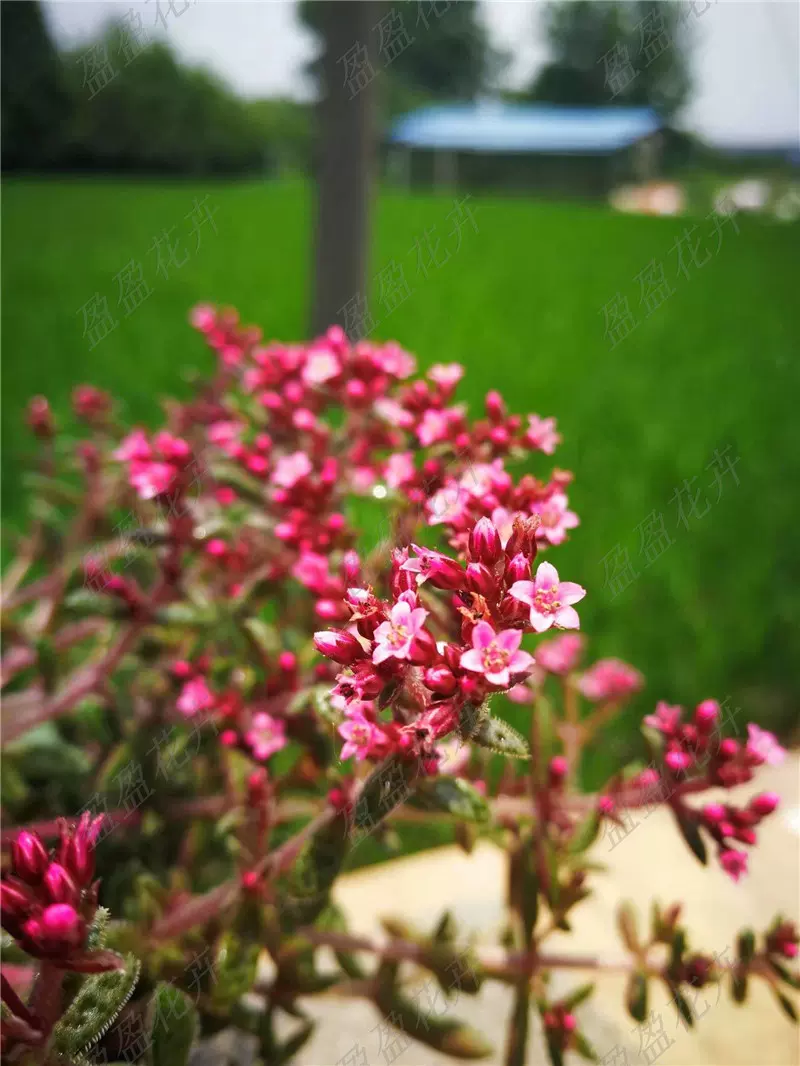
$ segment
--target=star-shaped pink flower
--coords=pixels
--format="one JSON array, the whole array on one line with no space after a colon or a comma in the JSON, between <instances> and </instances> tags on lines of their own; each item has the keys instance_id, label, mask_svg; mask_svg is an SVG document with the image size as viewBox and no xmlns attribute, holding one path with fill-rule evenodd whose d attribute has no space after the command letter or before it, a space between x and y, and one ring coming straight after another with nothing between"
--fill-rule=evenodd
<instances>
[{"instance_id":1,"label":"star-shaped pink flower","mask_svg":"<svg viewBox=\"0 0 800 1066\"><path fill-rule=\"evenodd\" d=\"M253 715L252 725L245 735L246 740L252 751L255 758L259 760L265 760L277 751L286 746L285 724L283 720L275 718L264 711Z\"/></svg>"},{"instance_id":2,"label":"star-shaped pink flower","mask_svg":"<svg viewBox=\"0 0 800 1066\"><path fill-rule=\"evenodd\" d=\"M378 664L391 657L401 660L407 660L410 656L414 639L423 629L428 612L422 608L414 608L405 600L400 599L393 607L390 613L390 619L380 624L374 634L376 646L373 652L373 663Z\"/></svg>"},{"instance_id":3,"label":"star-shaped pink flower","mask_svg":"<svg viewBox=\"0 0 800 1066\"><path fill-rule=\"evenodd\" d=\"M543 632L554 625L566 629L578 629L580 624L579 617L572 605L578 602L585 597L587 591L575 582L560 582L557 570L552 564L545 562L538 566L534 581L517 581L511 587L509 595L531 607L530 623L535 632Z\"/></svg>"},{"instance_id":4,"label":"star-shaped pink flower","mask_svg":"<svg viewBox=\"0 0 800 1066\"><path fill-rule=\"evenodd\" d=\"M747 752L756 757L763 763L770 765L779 765L785 757L786 752L771 732L762 729L753 723L749 723L747 727L748 731L748 739L746 747Z\"/></svg>"},{"instance_id":5,"label":"star-shaped pink flower","mask_svg":"<svg viewBox=\"0 0 800 1066\"><path fill-rule=\"evenodd\" d=\"M510 675L524 672L534 664L533 657L526 652L518 650L523 634L518 630L508 630L497 633L488 622L480 621L473 630L472 637L473 647L461 655L460 664L463 669L482 674L490 684L500 687L508 687L510 683Z\"/></svg>"}]
</instances>

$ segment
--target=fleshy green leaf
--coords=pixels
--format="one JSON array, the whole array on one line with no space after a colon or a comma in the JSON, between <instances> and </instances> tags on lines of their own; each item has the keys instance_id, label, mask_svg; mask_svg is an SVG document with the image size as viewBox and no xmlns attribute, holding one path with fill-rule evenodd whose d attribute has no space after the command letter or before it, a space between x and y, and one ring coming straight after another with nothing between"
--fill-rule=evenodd
<instances>
[{"instance_id":1,"label":"fleshy green leaf","mask_svg":"<svg viewBox=\"0 0 800 1066\"><path fill-rule=\"evenodd\" d=\"M563 999L563 1005L567 1011L572 1011L591 996L595 988L595 984L590 982L583 985L576 989Z\"/></svg>"},{"instance_id":2,"label":"fleshy green leaf","mask_svg":"<svg viewBox=\"0 0 800 1066\"><path fill-rule=\"evenodd\" d=\"M151 1034L149 1053L152 1066L185 1066L198 1028L197 1012L189 996L172 984L162 982L157 985L148 1008L148 1018Z\"/></svg>"},{"instance_id":3,"label":"fleshy green leaf","mask_svg":"<svg viewBox=\"0 0 800 1066\"><path fill-rule=\"evenodd\" d=\"M444 811L462 820L473 822L486 822L490 813L487 801L474 786L464 779L444 775L420 780L412 798L412 805L431 810Z\"/></svg>"},{"instance_id":4,"label":"fleshy green leaf","mask_svg":"<svg viewBox=\"0 0 800 1066\"><path fill-rule=\"evenodd\" d=\"M374 770L366 780L356 802L354 818L355 829L371 831L384 820L388 814L407 799L416 783L418 768L416 763L391 756Z\"/></svg>"},{"instance_id":5,"label":"fleshy green leaf","mask_svg":"<svg viewBox=\"0 0 800 1066\"><path fill-rule=\"evenodd\" d=\"M580 854L589 848L597 838L601 823L601 818L598 810L594 809L576 829L569 842L568 851L572 854Z\"/></svg>"},{"instance_id":6,"label":"fleshy green leaf","mask_svg":"<svg viewBox=\"0 0 800 1066\"><path fill-rule=\"evenodd\" d=\"M798 1024L798 1014L796 1008L790 999L776 988L773 988L775 996L782 1010L793 1023Z\"/></svg>"},{"instance_id":7,"label":"fleshy green leaf","mask_svg":"<svg viewBox=\"0 0 800 1066\"><path fill-rule=\"evenodd\" d=\"M680 809L672 808L680 832L691 851L703 865L707 865L707 850L699 830L696 818Z\"/></svg>"},{"instance_id":8,"label":"fleshy green leaf","mask_svg":"<svg viewBox=\"0 0 800 1066\"><path fill-rule=\"evenodd\" d=\"M636 916L633 906L629 901L622 901L618 908L616 917L618 930L625 945L630 952L636 954L640 949L637 927Z\"/></svg>"},{"instance_id":9,"label":"fleshy green leaf","mask_svg":"<svg viewBox=\"0 0 800 1066\"><path fill-rule=\"evenodd\" d=\"M528 745L524 737L504 720L487 715L478 722L475 729L469 736L472 741L499 754L514 758L527 759L531 756Z\"/></svg>"},{"instance_id":10,"label":"fleshy green leaf","mask_svg":"<svg viewBox=\"0 0 800 1066\"><path fill-rule=\"evenodd\" d=\"M140 966L138 959L129 954L124 968L93 975L85 980L69 1007L56 1025L53 1034L52 1046L56 1052L68 1057L78 1054L98 1041L108 1029L127 1003L134 991L139 974Z\"/></svg>"},{"instance_id":11,"label":"fleshy green leaf","mask_svg":"<svg viewBox=\"0 0 800 1066\"><path fill-rule=\"evenodd\" d=\"M648 1015L648 998L647 977L643 972L638 971L631 974L627 983L626 996L626 1008L633 1019L639 1022L644 1022Z\"/></svg>"}]
</instances>

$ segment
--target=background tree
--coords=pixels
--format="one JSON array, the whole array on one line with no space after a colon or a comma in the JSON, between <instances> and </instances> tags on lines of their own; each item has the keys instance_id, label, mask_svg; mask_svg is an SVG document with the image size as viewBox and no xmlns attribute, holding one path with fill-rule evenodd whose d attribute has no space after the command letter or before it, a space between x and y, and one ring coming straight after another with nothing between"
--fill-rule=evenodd
<instances>
[{"instance_id":1,"label":"background tree","mask_svg":"<svg viewBox=\"0 0 800 1066\"><path fill-rule=\"evenodd\" d=\"M539 72L527 96L538 101L576 105L639 105L655 107L664 116L672 116L685 102L691 87L689 68L691 40L685 6L677 3L638 0L628 3L561 0L546 6L545 23L551 58L549 63Z\"/></svg>"},{"instance_id":2,"label":"background tree","mask_svg":"<svg viewBox=\"0 0 800 1066\"><path fill-rule=\"evenodd\" d=\"M372 32L382 81L381 96L383 114L397 114L433 100L471 100L490 86L501 58L491 46L486 26L480 17L477 0L400 0L392 4L382 2ZM302 0L298 8L305 24L319 36L325 0ZM316 58L309 66L309 74L319 84L321 59Z\"/></svg>"},{"instance_id":3,"label":"background tree","mask_svg":"<svg viewBox=\"0 0 800 1066\"><path fill-rule=\"evenodd\" d=\"M0 6L0 97L2 101L2 141L3 163L5 169L47 167L58 157L65 123L69 115L70 105L60 58L49 37L38 2L31 0L5 1Z\"/></svg>"}]
</instances>

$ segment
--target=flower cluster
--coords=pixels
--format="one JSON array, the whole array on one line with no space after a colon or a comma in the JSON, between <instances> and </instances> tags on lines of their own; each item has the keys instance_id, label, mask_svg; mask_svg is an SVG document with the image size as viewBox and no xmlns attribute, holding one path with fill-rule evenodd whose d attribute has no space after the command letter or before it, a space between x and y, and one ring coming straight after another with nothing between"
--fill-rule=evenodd
<instances>
[{"instance_id":1,"label":"flower cluster","mask_svg":"<svg viewBox=\"0 0 800 1066\"><path fill-rule=\"evenodd\" d=\"M553 564L541 563L531 581L531 565L537 553L536 520L518 515L505 545L491 518L483 517L470 529L464 565L444 553L416 545L394 552L390 577L393 600L380 600L370 587L349 588L343 600L351 614L349 629L317 632L314 637L317 650L346 668L337 675L336 696L340 698L347 720L340 728L348 756L381 758L390 752L433 758L435 743L457 728L465 705L480 705L492 694L510 689L523 682L534 666L533 656L520 648L524 633L543 631L553 625L575 629L580 622L573 605L586 594L578 584L560 581ZM383 724L378 715L391 702L395 721Z\"/></svg>"},{"instance_id":2,"label":"flower cluster","mask_svg":"<svg viewBox=\"0 0 800 1066\"><path fill-rule=\"evenodd\" d=\"M486 980L503 980L517 996L508 1061L524 1061L529 1006L538 1009L551 1061L593 1054L581 1031L580 1007L592 986L544 1000L549 972L572 967L568 956L548 954L550 932L570 928L571 910L588 896L598 865L588 853L602 830L623 829L637 809L664 806L695 858L705 863L709 842L733 881L743 876L762 821L778 808L779 795L763 787L744 802L731 793L785 754L775 737L752 723L743 738L722 735L720 704L707 699L690 713L661 701L595 795L581 795L585 753L623 711L631 721L645 684L642 674L618 658L584 662L584 586L560 577L557 550L579 525L567 495L573 474L548 465L561 438L553 418L510 412L499 393L491 391L476 419L457 397L463 367L439 362L418 376L414 358L396 343L352 342L336 327L305 345L270 342L231 310L202 305L190 318L217 358L214 372L186 402L169 403L162 428L120 430L112 397L88 385L75 388L72 407L88 439L64 448L48 400L38 396L27 413L40 453L41 506L4 590L3 723L10 782L3 799L11 851L0 890L3 927L26 954L27 986L3 964L4 1054L37 1044L81 1062L121 1010L152 1019L162 1006L177 1027L176 985L184 987L199 943L218 964L215 979L199 979L186 1009L186 1046L177 1054L172 1024L157 1060L184 1065L196 1023L208 1031L240 1023L242 994L254 989L257 944L267 944L279 964L276 981L258 983L267 1006L258 1027L258 1058L288 1061L293 1051L271 1026L276 1011L297 1012L299 998L330 985L314 959L317 948L334 948L338 989L359 985L385 1019L434 1049L471 1058L492 1055L481 1035L456 1019L422 1014L403 987L406 959L468 996ZM388 853L403 822L422 819L450 830L467 853L482 833L508 849L508 954L483 962L461 946L449 915L430 934L389 921L390 946L349 938L330 899L334 881L366 832ZM720 978L725 965L707 953L688 950L675 905L663 914L656 905L647 944L627 916L619 926L629 953L627 1007L637 1022L646 1017L648 979L697 988ZM797 927L780 915L760 938L745 930L730 970L733 998L741 1002L749 979L796 987ZM114 841L99 859L118 946L147 945L142 988L129 1003L137 976L120 955L96 947L101 917L93 863L103 810ZM105 979L87 990L86 1000L105 1003L90 1038L69 1016L70 997L84 1019L78 973ZM353 982L350 951L379 955L376 970ZM121 1023L110 1032L109 1055L135 1060ZM88 781L93 795L76 825L56 824L56 816L79 808ZM24 734L43 726L34 736L56 752L28 749ZM66 455L69 479L55 476Z\"/></svg>"},{"instance_id":3,"label":"flower cluster","mask_svg":"<svg viewBox=\"0 0 800 1066\"><path fill-rule=\"evenodd\" d=\"M37 833L25 830L18 834L11 847L11 871L0 883L0 911L3 927L32 956L54 962L66 969L77 969L86 944L87 931L97 907L96 889L93 885L95 843L102 827L103 817L92 818L87 812L74 827L62 822L59 846L53 854L48 851Z\"/></svg>"}]
</instances>

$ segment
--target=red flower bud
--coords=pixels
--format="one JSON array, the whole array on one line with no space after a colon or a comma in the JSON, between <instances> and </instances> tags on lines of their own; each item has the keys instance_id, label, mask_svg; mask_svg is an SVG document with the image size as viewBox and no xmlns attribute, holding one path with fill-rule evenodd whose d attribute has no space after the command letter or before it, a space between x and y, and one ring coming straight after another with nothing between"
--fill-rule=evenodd
<instances>
[{"instance_id":1,"label":"red flower bud","mask_svg":"<svg viewBox=\"0 0 800 1066\"><path fill-rule=\"evenodd\" d=\"M31 918L24 924L22 934L23 945L33 954L54 957L67 954L84 944L86 932L86 923L70 904L57 903L46 907L39 918Z\"/></svg>"},{"instance_id":2,"label":"red flower bud","mask_svg":"<svg viewBox=\"0 0 800 1066\"><path fill-rule=\"evenodd\" d=\"M417 664L428 664L434 661L438 654L435 640L427 630L422 629L414 638L411 650L411 661Z\"/></svg>"},{"instance_id":3,"label":"red flower bud","mask_svg":"<svg viewBox=\"0 0 800 1066\"><path fill-rule=\"evenodd\" d=\"M93 818L89 812L85 812L76 826L68 827L66 822L62 822L61 839L58 858L60 862L80 887L87 887L93 878L95 868L94 847L106 817L102 815Z\"/></svg>"},{"instance_id":4,"label":"red flower bud","mask_svg":"<svg viewBox=\"0 0 800 1066\"><path fill-rule=\"evenodd\" d=\"M23 829L12 844L11 852L14 872L21 880L34 885L40 881L48 865L48 854L38 834Z\"/></svg>"},{"instance_id":5,"label":"red flower bud","mask_svg":"<svg viewBox=\"0 0 800 1066\"><path fill-rule=\"evenodd\" d=\"M4 880L0 885L0 924L13 936L18 936L20 931L20 922L29 913L33 900L27 893L23 885L16 885Z\"/></svg>"},{"instance_id":6,"label":"red flower bud","mask_svg":"<svg viewBox=\"0 0 800 1066\"><path fill-rule=\"evenodd\" d=\"M484 564L488 567L492 567L502 555L502 547L499 534L493 522L488 517L482 517L475 525L469 535L469 556L472 561Z\"/></svg>"},{"instance_id":7,"label":"red flower bud","mask_svg":"<svg viewBox=\"0 0 800 1066\"><path fill-rule=\"evenodd\" d=\"M495 390L493 390L486 394L485 407L487 417L494 422L498 422L504 419L506 414L506 405L500 393Z\"/></svg>"},{"instance_id":8,"label":"red flower bud","mask_svg":"<svg viewBox=\"0 0 800 1066\"><path fill-rule=\"evenodd\" d=\"M780 805L780 798L776 792L767 792L755 796L750 802L750 808L753 813L760 817L764 817L772 813Z\"/></svg>"},{"instance_id":9,"label":"red flower bud","mask_svg":"<svg viewBox=\"0 0 800 1066\"><path fill-rule=\"evenodd\" d=\"M481 563L471 562L466 569L466 584L470 590L488 599L496 598L498 591L498 586L496 581L487 566Z\"/></svg>"},{"instance_id":10,"label":"red flower bud","mask_svg":"<svg viewBox=\"0 0 800 1066\"><path fill-rule=\"evenodd\" d=\"M509 562L506 568L505 578L508 585L521 580L530 580L531 574L531 567L528 558L521 553L517 553Z\"/></svg>"},{"instance_id":11,"label":"red flower bud","mask_svg":"<svg viewBox=\"0 0 800 1066\"><path fill-rule=\"evenodd\" d=\"M52 903L67 903L73 906L78 905L80 893L73 879L64 867L59 862L52 862L48 867L43 879L43 884L46 894Z\"/></svg>"},{"instance_id":12,"label":"red flower bud","mask_svg":"<svg viewBox=\"0 0 800 1066\"><path fill-rule=\"evenodd\" d=\"M707 734L712 731L719 717L720 711L719 704L714 700L705 700L696 707L694 718L696 727L700 733Z\"/></svg>"},{"instance_id":13,"label":"red flower bud","mask_svg":"<svg viewBox=\"0 0 800 1066\"><path fill-rule=\"evenodd\" d=\"M433 691L442 695L451 695L456 691L457 683L452 671L444 664L431 667L425 672L424 679L426 686Z\"/></svg>"},{"instance_id":14,"label":"red flower bud","mask_svg":"<svg viewBox=\"0 0 800 1066\"><path fill-rule=\"evenodd\" d=\"M314 634L314 645L320 653L343 665L350 665L357 660L365 658L365 653L360 643L354 635L346 631L321 631Z\"/></svg>"},{"instance_id":15,"label":"red flower bud","mask_svg":"<svg viewBox=\"0 0 800 1066\"><path fill-rule=\"evenodd\" d=\"M561 785L566 777L568 772L568 764L565 756L557 755L550 760L548 771L549 782L552 787L557 787Z\"/></svg>"},{"instance_id":16,"label":"red flower bud","mask_svg":"<svg viewBox=\"0 0 800 1066\"><path fill-rule=\"evenodd\" d=\"M48 400L43 396L36 396L30 400L27 410L27 423L36 436L42 439L47 439L53 436L54 430L54 423Z\"/></svg>"}]
</instances>

